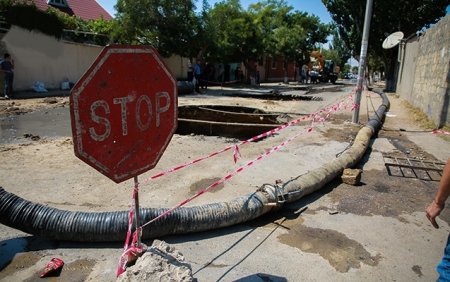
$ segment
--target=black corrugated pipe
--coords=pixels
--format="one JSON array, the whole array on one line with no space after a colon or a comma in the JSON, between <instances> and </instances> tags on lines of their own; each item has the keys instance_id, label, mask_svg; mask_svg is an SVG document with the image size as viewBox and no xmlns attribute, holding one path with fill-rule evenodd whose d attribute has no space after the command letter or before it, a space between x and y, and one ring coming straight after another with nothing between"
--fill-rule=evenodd
<instances>
[{"instance_id":1,"label":"black corrugated pipe","mask_svg":"<svg viewBox=\"0 0 450 282\"><path fill-rule=\"evenodd\" d=\"M381 126L386 112L389 108L389 101L384 93L379 93L383 99L382 104L370 119L367 125L359 131L351 147L334 160L317 169L281 185L265 185L257 191L246 196L236 198L228 202L216 203L193 207L180 207L165 217L144 228L142 239L149 239L171 234L178 234L210 230L233 225L254 219L272 210L280 208L284 204L278 200L283 199L284 203L292 202L319 189L342 173L345 168L352 167L359 162L367 148L371 137ZM124 240L128 223L128 211L108 212L81 212L60 210L25 200L0 188L0 223L27 233L57 240L89 242L99 242L120 241ZM140 208L141 222L147 222L169 209Z\"/></svg>"}]
</instances>

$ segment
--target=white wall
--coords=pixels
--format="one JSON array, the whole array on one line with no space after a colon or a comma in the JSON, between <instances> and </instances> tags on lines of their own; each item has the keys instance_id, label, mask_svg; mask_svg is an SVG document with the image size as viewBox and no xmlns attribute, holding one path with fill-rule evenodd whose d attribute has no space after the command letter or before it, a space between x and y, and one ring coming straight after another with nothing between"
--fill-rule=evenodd
<instances>
[{"instance_id":1,"label":"white wall","mask_svg":"<svg viewBox=\"0 0 450 282\"><path fill-rule=\"evenodd\" d=\"M173 56L169 58L163 58L163 60L166 64L167 66L172 72L175 77L180 80L184 80L187 79L187 74L189 66L189 59L178 56Z\"/></svg>"},{"instance_id":2,"label":"white wall","mask_svg":"<svg viewBox=\"0 0 450 282\"><path fill-rule=\"evenodd\" d=\"M59 88L61 81L67 78L72 82L76 82L90 66L103 48L100 46L86 45L61 41L57 40L53 37L45 35L39 32L30 31L14 26L12 26L9 32L4 36L2 40L6 49L11 55L15 64L14 90L24 90L31 89L35 81L39 81L44 82L46 89L52 89Z\"/></svg>"},{"instance_id":3,"label":"white wall","mask_svg":"<svg viewBox=\"0 0 450 282\"><path fill-rule=\"evenodd\" d=\"M12 26L8 33L3 37L2 42L7 52L11 54L15 64L14 91L31 90L35 81L43 82L47 89L59 89L63 80L67 78L72 82L76 83L95 60L103 48L103 46L89 45L57 40L56 38L38 32L26 30L16 26ZM186 79L187 75L189 59L177 56L163 59L176 78L181 79Z\"/></svg>"}]
</instances>

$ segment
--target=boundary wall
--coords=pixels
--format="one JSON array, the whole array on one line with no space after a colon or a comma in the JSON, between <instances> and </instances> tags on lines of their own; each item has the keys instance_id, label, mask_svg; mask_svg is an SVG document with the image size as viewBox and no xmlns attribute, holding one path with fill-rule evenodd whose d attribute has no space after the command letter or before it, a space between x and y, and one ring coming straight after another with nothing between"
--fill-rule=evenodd
<instances>
[{"instance_id":1,"label":"boundary wall","mask_svg":"<svg viewBox=\"0 0 450 282\"><path fill-rule=\"evenodd\" d=\"M397 94L425 113L432 122L439 128L450 125L449 106L450 54L450 14L443 18L434 26L426 30L424 34L420 35L400 44L399 57L400 64L397 82Z\"/></svg>"}]
</instances>

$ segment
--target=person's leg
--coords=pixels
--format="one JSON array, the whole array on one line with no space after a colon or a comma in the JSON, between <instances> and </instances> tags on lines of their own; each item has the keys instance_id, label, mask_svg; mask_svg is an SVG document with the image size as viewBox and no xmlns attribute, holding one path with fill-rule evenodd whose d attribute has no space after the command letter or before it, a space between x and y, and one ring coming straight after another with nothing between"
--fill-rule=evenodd
<instances>
[{"instance_id":1,"label":"person's leg","mask_svg":"<svg viewBox=\"0 0 450 282\"><path fill-rule=\"evenodd\" d=\"M437 271L439 274L438 282L450 281L450 234L449 234L444 252L444 255L441 261L438 265L437 267Z\"/></svg>"},{"instance_id":2,"label":"person's leg","mask_svg":"<svg viewBox=\"0 0 450 282\"><path fill-rule=\"evenodd\" d=\"M9 80L9 84L8 95L10 98L13 98L13 82L14 76L11 76Z\"/></svg>"},{"instance_id":3,"label":"person's leg","mask_svg":"<svg viewBox=\"0 0 450 282\"><path fill-rule=\"evenodd\" d=\"M196 78L195 81L195 92L197 93L201 93L200 90L200 82L198 78Z\"/></svg>"},{"instance_id":4,"label":"person's leg","mask_svg":"<svg viewBox=\"0 0 450 282\"><path fill-rule=\"evenodd\" d=\"M4 77L4 97L9 98L10 82L10 80L8 76L6 74Z\"/></svg>"}]
</instances>

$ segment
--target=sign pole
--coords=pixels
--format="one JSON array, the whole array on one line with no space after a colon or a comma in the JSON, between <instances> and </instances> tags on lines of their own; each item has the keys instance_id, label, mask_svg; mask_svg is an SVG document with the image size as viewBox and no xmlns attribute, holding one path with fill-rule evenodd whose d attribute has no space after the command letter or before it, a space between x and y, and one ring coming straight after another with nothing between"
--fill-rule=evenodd
<instances>
[{"instance_id":1,"label":"sign pole","mask_svg":"<svg viewBox=\"0 0 450 282\"><path fill-rule=\"evenodd\" d=\"M359 123L359 108L361 99L361 95L363 83L365 76L364 74L365 72L368 44L370 30L370 26L372 14L372 8L373 0L367 0L366 5L365 17L363 33L362 41L361 46L360 61L356 91L355 96L355 103L357 106L354 111L352 119L352 123Z\"/></svg>"},{"instance_id":2,"label":"sign pole","mask_svg":"<svg viewBox=\"0 0 450 282\"><path fill-rule=\"evenodd\" d=\"M72 132L75 155L80 159L117 183L134 178L133 202L134 208L130 207L129 219L127 227L126 242L120 261L117 275L123 273L126 267L126 262L131 263L146 250L146 246L142 242L142 226L140 222L139 193L138 175L143 173L155 167L169 143L177 128L178 112L177 81L155 48L148 46L126 45L116 45L112 44L105 47L91 66L73 88L70 97L70 105ZM132 225L136 225L135 232L130 245L130 240ZM149 83L149 73L151 73L155 83ZM134 214L135 218L131 219Z\"/></svg>"},{"instance_id":3,"label":"sign pole","mask_svg":"<svg viewBox=\"0 0 450 282\"><path fill-rule=\"evenodd\" d=\"M137 246L141 246L141 236L140 223L139 203L139 187L138 176L135 176L134 179L135 199L134 197L135 203L134 202L135 210L135 223L137 235Z\"/></svg>"}]
</instances>

